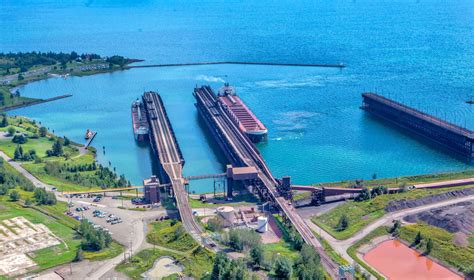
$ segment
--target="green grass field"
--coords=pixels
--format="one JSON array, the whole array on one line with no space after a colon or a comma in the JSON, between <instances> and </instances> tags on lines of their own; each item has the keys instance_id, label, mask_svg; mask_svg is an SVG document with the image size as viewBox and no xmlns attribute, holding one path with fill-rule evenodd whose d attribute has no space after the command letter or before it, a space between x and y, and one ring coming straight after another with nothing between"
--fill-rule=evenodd
<instances>
[{"instance_id":1,"label":"green grass field","mask_svg":"<svg viewBox=\"0 0 474 280\"><path fill-rule=\"evenodd\" d=\"M419 231L424 238L420 245L416 247L422 252L424 252L425 244L430 237L432 239L434 244L433 249L430 255L447 265L451 266L458 269L462 272L466 272L474 269L474 246L471 244L466 247L462 247L455 244L453 234L443 229L423 223L413 224L404 226L401 228L399 237L410 244L414 241L416 235Z\"/></svg>"},{"instance_id":2,"label":"green grass field","mask_svg":"<svg viewBox=\"0 0 474 280\"><path fill-rule=\"evenodd\" d=\"M183 273L196 279L200 279L206 274L211 272L213 263L213 254L205 249L199 248L184 256L166 250L154 249L146 249L139 252L133 256L130 262L123 262L116 267L116 270L125 274L132 279L143 279L142 274L152 268L154 263L159 257L168 256L177 260L184 268Z\"/></svg>"},{"instance_id":3,"label":"green grass field","mask_svg":"<svg viewBox=\"0 0 474 280\"><path fill-rule=\"evenodd\" d=\"M85 186L62 177L49 174L45 171L45 162L56 162L61 164L78 165L83 165L95 163L95 155L92 151L88 151L84 154L80 154L78 150L78 144L72 143L67 146L63 146L63 151L69 155L69 158L63 157L46 157L46 151L51 149L54 142L55 136L49 133L46 137L32 138L28 138L27 143L21 145L24 151L27 152L32 149L36 151L37 156L41 158L42 162L29 161L27 162L22 162L22 166L34 176L44 183L57 187L59 191L80 191L92 189L101 189L101 186ZM13 127L18 131L26 134L32 136L39 128L35 122L23 117L9 117L9 127ZM17 146L11 139L2 139L0 142L0 150L12 158L14 157L14 152ZM71 177L77 174L87 176L94 175L95 171L82 171L75 173L68 173ZM5 131L9 128L0 128L0 131Z\"/></svg>"},{"instance_id":4,"label":"green grass field","mask_svg":"<svg viewBox=\"0 0 474 280\"><path fill-rule=\"evenodd\" d=\"M155 249L146 249L139 252L133 256L130 262L123 262L116 267L116 270L125 274L132 279L142 279L141 275L152 267L157 258L164 256L168 256L177 260L184 268L183 274L199 279L207 273L210 273L212 269L214 254L206 249L199 246L189 234L183 231L183 234L177 237L174 232L183 225L179 222L172 226L170 220L159 222L154 222L149 225L149 232L147 235L147 242L162 247Z\"/></svg>"},{"instance_id":5,"label":"green grass field","mask_svg":"<svg viewBox=\"0 0 474 280\"><path fill-rule=\"evenodd\" d=\"M285 258L292 259L290 260L294 261L298 258L299 254L299 252L293 249L290 244L286 243L285 241L281 240L280 242L276 243L264 244L262 245L264 252L264 256L266 260L272 260L276 255L280 255Z\"/></svg>"},{"instance_id":6,"label":"green grass field","mask_svg":"<svg viewBox=\"0 0 474 280\"><path fill-rule=\"evenodd\" d=\"M367 225L373 221L383 216L386 213L384 209L390 201L405 199L417 199L426 196L459 189L467 188L473 186L462 186L462 187L435 189L421 189L409 191L402 193L390 194L378 196L376 198L360 202L350 201L340 205L328 212L320 216L312 218L312 221L337 239L346 239L350 237ZM335 228L340 218L343 214L347 215L349 219L349 227L343 231L337 231Z\"/></svg>"},{"instance_id":7,"label":"green grass field","mask_svg":"<svg viewBox=\"0 0 474 280\"><path fill-rule=\"evenodd\" d=\"M0 86L0 92L4 97L4 99L3 104L0 104L0 111L8 107L19 105L27 104L36 101L37 99L25 97L12 97L10 94L10 88L12 87L4 86Z\"/></svg>"},{"instance_id":8,"label":"green grass field","mask_svg":"<svg viewBox=\"0 0 474 280\"><path fill-rule=\"evenodd\" d=\"M196 242L189 234L185 233L184 229L180 221L171 226L172 220L166 220L159 222L153 222L149 224L149 231L146 237L148 243L153 244L180 251L187 251L199 245ZM181 228L183 234L178 236L174 233L180 228Z\"/></svg>"}]
</instances>

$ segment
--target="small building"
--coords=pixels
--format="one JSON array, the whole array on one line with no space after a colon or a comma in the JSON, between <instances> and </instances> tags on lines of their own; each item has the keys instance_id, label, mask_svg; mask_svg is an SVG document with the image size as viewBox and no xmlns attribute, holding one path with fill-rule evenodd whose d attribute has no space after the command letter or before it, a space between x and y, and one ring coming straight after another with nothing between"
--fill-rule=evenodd
<instances>
[{"instance_id":1,"label":"small building","mask_svg":"<svg viewBox=\"0 0 474 280\"><path fill-rule=\"evenodd\" d=\"M160 183L158 179L155 175L154 175L149 178L150 179L146 179L143 181L144 189L144 197L146 202L151 204L160 202L160 193L159 186L160 188Z\"/></svg>"},{"instance_id":2,"label":"small building","mask_svg":"<svg viewBox=\"0 0 474 280\"><path fill-rule=\"evenodd\" d=\"M258 179L258 171L254 166L244 167L234 167L231 165L227 165L226 171L227 181L227 197L231 198L232 197L233 189L234 185L238 182L243 183L241 182L246 182L248 183L252 181L254 181Z\"/></svg>"}]
</instances>

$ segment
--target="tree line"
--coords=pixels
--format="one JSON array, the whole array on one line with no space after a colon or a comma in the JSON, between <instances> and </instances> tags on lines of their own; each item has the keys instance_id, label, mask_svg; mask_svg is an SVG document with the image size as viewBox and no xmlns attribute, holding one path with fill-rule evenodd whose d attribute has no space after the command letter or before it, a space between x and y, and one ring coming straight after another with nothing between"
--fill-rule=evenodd
<instances>
[{"instance_id":1,"label":"tree line","mask_svg":"<svg viewBox=\"0 0 474 280\"><path fill-rule=\"evenodd\" d=\"M19 68L21 72L26 72L30 68L36 65L46 65L65 64L72 61L79 59L79 58L83 60L88 59L101 59L101 56L97 54L90 54L84 53L80 55L77 52L73 51L69 53L59 52L39 52L31 51L33 52L0 53L0 61L4 61L0 64L0 68L8 71L13 68Z\"/></svg>"},{"instance_id":2,"label":"tree line","mask_svg":"<svg viewBox=\"0 0 474 280\"><path fill-rule=\"evenodd\" d=\"M313 247L304 243L301 238L296 237L297 233L288 228L288 234L287 241L291 243L294 249L298 251L298 256L293 262L291 259L277 255L271 256L265 255L265 249L261 241L260 235L252 229L230 229L228 233L223 236L222 241L231 248L238 252L247 252L249 257L230 260L224 253L219 253L215 259L211 276L212 280L232 279L237 280L254 278L255 275L249 273L249 269L266 271L277 279L291 279L293 278L303 280L320 280L324 279L324 273L320 261L319 255Z\"/></svg>"}]
</instances>

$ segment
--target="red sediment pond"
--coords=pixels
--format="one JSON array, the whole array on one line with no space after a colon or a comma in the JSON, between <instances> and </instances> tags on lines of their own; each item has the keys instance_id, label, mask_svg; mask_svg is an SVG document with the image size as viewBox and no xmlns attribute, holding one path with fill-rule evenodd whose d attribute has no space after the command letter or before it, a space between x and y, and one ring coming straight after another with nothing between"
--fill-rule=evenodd
<instances>
[{"instance_id":1,"label":"red sediment pond","mask_svg":"<svg viewBox=\"0 0 474 280\"><path fill-rule=\"evenodd\" d=\"M435 279L439 280L444 279L462 280L464 278L426 257L420 255L417 251L410 248L398 240L388 240L379 244L364 255L364 260L378 271L391 280L419 280Z\"/></svg>"}]
</instances>

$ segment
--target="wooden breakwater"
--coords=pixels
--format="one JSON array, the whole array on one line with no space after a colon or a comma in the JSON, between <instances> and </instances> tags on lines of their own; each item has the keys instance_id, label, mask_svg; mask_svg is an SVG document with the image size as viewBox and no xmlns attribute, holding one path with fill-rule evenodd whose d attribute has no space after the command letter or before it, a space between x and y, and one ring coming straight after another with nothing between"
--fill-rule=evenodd
<instances>
[{"instance_id":1,"label":"wooden breakwater","mask_svg":"<svg viewBox=\"0 0 474 280\"><path fill-rule=\"evenodd\" d=\"M167 67L193 66L206 65L252 65L275 66L303 67L319 67L338 68L342 68L347 67L343 64L322 64L300 63L290 63L268 62L253 62L245 61L241 62L237 61L219 61L215 62L203 62L183 63L161 64L138 65L132 66L127 66L123 69L140 68Z\"/></svg>"},{"instance_id":2,"label":"wooden breakwater","mask_svg":"<svg viewBox=\"0 0 474 280\"><path fill-rule=\"evenodd\" d=\"M51 98L43 99L39 99L24 103L12 105L13 106L7 106L1 109L0 110L2 112L4 112L21 108L31 106L49 102L61 99L67 98L72 96L72 94L67 94L63 95L57 96Z\"/></svg>"}]
</instances>

